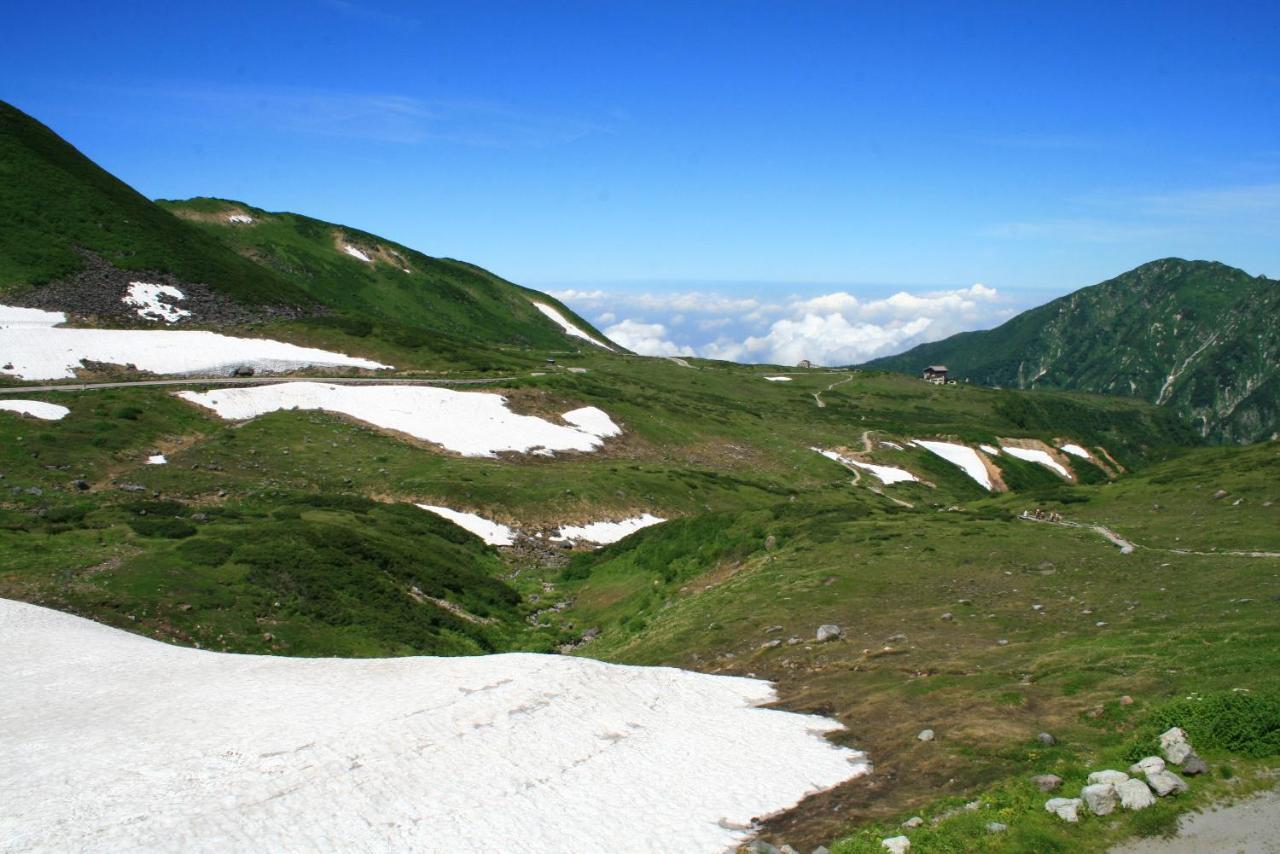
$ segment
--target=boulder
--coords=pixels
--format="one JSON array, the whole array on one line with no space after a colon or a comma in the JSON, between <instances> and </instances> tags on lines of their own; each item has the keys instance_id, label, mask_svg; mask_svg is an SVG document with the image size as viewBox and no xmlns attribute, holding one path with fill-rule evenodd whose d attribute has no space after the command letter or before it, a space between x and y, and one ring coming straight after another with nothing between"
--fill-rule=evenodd
<instances>
[{"instance_id":1,"label":"boulder","mask_svg":"<svg viewBox=\"0 0 1280 854\"><path fill-rule=\"evenodd\" d=\"M831 624L826 624L821 626L817 629L816 636L817 642L824 642L837 639L842 636L842 631L839 626Z\"/></svg>"},{"instance_id":2,"label":"boulder","mask_svg":"<svg viewBox=\"0 0 1280 854\"><path fill-rule=\"evenodd\" d=\"M1111 814L1116 809L1118 798L1115 786L1111 783L1094 783L1083 787L1081 797L1087 809L1092 813L1099 816Z\"/></svg>"},{"instance_id":3,"label":"boulder","mask_svg":"<svg viewBox=\"0 0 1280 854\"><path fill-rule=\"evenodd\" d=\"M914 816L903 822L902 826L906 828L915 828L923 825L924 821L922 817L918 816Z\"/></svg>"},{"instance_id":4,"label":"boulder","mask_svg":"<svg viewBox=\"0 0 1280 854\"><path fill-rule=\"evenodd\" d=\"M1167 770L1146 774L1147 783L1158 796L1163 797L1187 791L1188 786L1179 776Z\"/></svg>"},{"instance_id":5,"label":"boulder","mask_svg":"<svg viewBox=\"0 0 1280 854\"><path fill-rule=\"evenodd\" d=\"M1050 747L1056 745L1056 739L1053 735L1046 732L1042 732L1037 735L1036 739L1041 746Z\"/></svg>"},{"instance_id":6,"label":"boulder","mask_svg":"<svg viewBox=\"0 0 1280 854\"><path fill-rule=\"evenodd\" d=\"M881 846L891 854L906 854L910 851L911 845L910 840L905 836L899 836L882 839Z\"/></svg>"},{"instance_id":7,"label":"boulder","mask_svg":"<svg viewBox=\"0 0 1280 854\"><path fill-rule=\"evenodd\" d=\"M924 729L917 735L917 739L923 742L929 742L934 740L935 734L932 729Z\"/></svg>"},{"instance_id":8,"label":"boulder","mask_svg":"<svg viewBox=\"0 0 1280 854\"><path fill-rule=\"evenodd\" d=\"M1049 774L1034 776L1033 781L1042 792L1047 793L1057 790L1062 784L1062 778L1057 775Z\"/></svg>"},{"instance_id":9,"label":"boulder","mask_svg":"<svg viewBox=\"0 0 1280 854\"><path fill-rule=\"evenodd\" d=\"M1181 767L1184 774L1190 776L1195 776L1208 773L1208 767L1204 760L1193 752L1186 757L1183 762Z\"/></svg>"},{"instance_id":10,"label":"boulder","mask_svg":"<svg viewBox=\"0 0 1280 854\"><path fill-rule=\"evenodd\" d=\"M1045 803L1045 809L1064 821L1075 824L1079 819L1078 812L1082 802L1080 798L1052 798Z\"/></svg>"},{"instance_id":11,"label":"boulder","mask_svg":"<svg viewBox=\"0 0 1280 854\"><path fill-rule=\"evenodd\" d=\"M1180 727L1173 727L1160 735L1159 739L1162 753L1167 762L1177 765L1182 764L1186 757L1192 753L1192 749L1187 740L1185 732Z\"/></svg>"},{"instance_id":12,"label":"boulder","mask_svg":"<svg viewBox=\"0 0 1280 854\"><path fill-rule=\"evenodd\" d=\"M1164 771L1166 767L1165 761L1159 757L1151 756L1143 759L1129 767L1129 773L1134 776L1143 775Z\"/></svg>"},{"instance_id":13,"label":"boulder","mask_svg":"<svg viewBox=\"0 0 1280 854\"><path fill-rule=\"evenodd\" d=\"M766 841L757 839L751 842L747 847L747 851L751 854L779 854L779 849Z\"/></svg>"},{"instance_id":14,"label":"boulder","mask_svg":"<svg viewBox=\"0 0 1280 854\"><path fill-rule=\"evenodd\" d=\"M814 848L811 854L829 854L829 849L824 846L819 846Z\"/></svg>"},{"instance_id":15,"label":"boulder","mask_svg":"<svg viewBox=\"0 0 1280 854\"><path fill-rule=\"evenodd\" d=\"M1088 784L1094 784L1105 783L1115 785L1125 782L1129 779L1129 775L1123 772L1112 770L1104 770L1090 773L1087 780Z\"/></svg>"},{"instance_id":16,"label":"boulder","mask_svg":"<svg viewBox=\"0 0 1280 854\"><path fill-rule=\"evenodd\" d=\"M1136 811L1150 807L1156 800L1149 787L1144 781L1137 779L1130 779L1115 786L1121 805L1125 810Z\"/></svg>"}]
</instances>

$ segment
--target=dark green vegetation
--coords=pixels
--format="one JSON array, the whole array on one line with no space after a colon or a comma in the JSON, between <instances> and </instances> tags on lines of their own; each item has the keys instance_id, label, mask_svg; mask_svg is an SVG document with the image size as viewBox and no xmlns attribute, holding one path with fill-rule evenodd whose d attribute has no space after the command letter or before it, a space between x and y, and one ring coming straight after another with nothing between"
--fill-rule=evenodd
<instances>
[{"instance_id":1,"label":"dark green vegetation","mask_svg":"<svg viewBox=\"0 0 1280 854\"><path fill-rule=\"evenodd\" d=\"M869 366L916 374L928 364L946 363L954 378L1000 387L1073 389L1132 396L1170 407L1206 436L1230 442L1268 440L1276 433L1280 406L1280 282L1214 262L1165 259L1143 265L1112 280L1080 290L1019 315L993 330L961 334L869 363Z\"/></svg>"}]
</instances>

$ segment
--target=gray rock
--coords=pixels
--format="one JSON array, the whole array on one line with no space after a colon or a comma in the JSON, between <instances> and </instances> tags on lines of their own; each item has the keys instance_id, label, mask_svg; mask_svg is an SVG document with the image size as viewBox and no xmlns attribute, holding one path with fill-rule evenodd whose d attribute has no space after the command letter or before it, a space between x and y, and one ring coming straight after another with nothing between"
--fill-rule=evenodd
<instances>
[{"instance_id":1,"label":"gray rock","mask_svg":"<svg viewBox=\"0 0 1280 854\"><path fill-rule=\"evenodd\" d=\"M1033 781L1042 792L1047 793L1057 790L1062 784L1062 778L1057 775L1049 774L1034 776Z\"/></svg>"},{"instance_id":2,"label":"gray rock","mask_svg":"<svg viewBox=\"0 0 1280 854\"><path fill-rule=\"evenodd\" d=\"M1052 735L1046 732L1042 732L1037 735L1036 739L1042 746L1049 747L1056 745L1056 738Z\"/></svg>"},{"instance_id":3,"label":"gray rock","mask_svg":"<svg viewBox=\"0 0 1280 854\"><path fill-rule=\"evenodd\" d=\"M921 816L913 816L901 824L904 828L915 828L923 825L924 821Z\"/></svg>"},{"instance_id":4,"label":"gray rock","mask_svg":"<svg viewBox=\"0 0 1280 854\"><path fill-rule=\"evenodd\" d=\"M1143 775L1164 771L1166 767L1166 763L1161 757L1151 756L1143 759L1129 767L1129 773L1134 776Z\"/></svg>"},{"instance_id":5,"label":"gray rock","mask_svg":"<svg viewBox=\"0 0 1280 854\"><path fill-rule=\"evenodd\" d=\"M80 479L72 481L72 486L79 491L86 491L90 489L90 484L86 480Z\"/></svg>"},{"instance_id":6,"label":"gray rock","mask_svg":"<svg viewBox=\"0 0 1280 854\"><path fill-rule=\"evenodd\" d=\"M1104 770L1090 773L1087 779L1088 784L1098 784L1102 783L1116 785L1124 782L1129 779L1129 775L1123 772L1112 770Z\"/></svg>"},{"instance_id":7,"label":"gray rock","mask_svg":"<svg viewBox=\"0 0 1280 854\"><path fill-rule=\"evenodd\" d=\"M905 836L899 836L887 838L881 841L881 846L891 854L906 854L910 851L911 845L910 840Z\"/></svg>"},{"instance_id":8,"label":"gray rock","mask_svg":"<svg viewBox=\"0 0 1280 854\"><path fill-rule=\"evenodd\" d=\"M1006 831L1008 828L1007 824L993 821L988 823L984 826L988 833L997 834Z\"/></svg>"},{"instance_id":9,"label":"gray rock","mask_svg":"<svg viewBox=\"0 0 1280 854\"><path fill-rule=\"evenodd\" d=\"M917 739L923 742L930 742L934 740L935 734L932 729L924 729L917 735Z\"/></svg>"},{"instance_id":10,"label":"gray rock","mask_svg":"<svg viewBox=\"0 0 1280 854\"><path fill-rule=\"evenodd\" d=\"M751 842L747 847L747 851L751 854L779 854L779 849L766 841L757 839Z\"/></svg>"},{"instance_id":11,"label":"gray rock","mask_svg":"<svg viewBox=\"0 0 1280 854\"><path fill-rule=\"evenodd\" d=\"M1208 767L1204 760L1193 752L1186 757L1183 761L1181 767L1184 774L1190 776L1195 776L1208 773Z\"/></svg>"},{"instance_id":12,"label":"gray rock","mask_svg":"<svg viewBox=\"0 0 1280 854\"><path fill-rule=\"evenodd\" d=\"M773 639L768 641L767 641L761 645L761 648L766 649L772 649L780 647L782 644L782 639Z\"/></svg>"},{"instance_id":13,"label":"gray rock","mask_svg":"<svg viewBox=\"0 0 1280 854\"><path fill-rule=\"evenodd\" d=\"M1168 763L1180 765L1193 750L1187 740L1185 732L1180 727L1173 727L1160 735L1161 752Z\"/></svg>"},{"instance_id":14,"label":"gray rock","mask_svg":"<svg viewBox=\"0 0 1280 854\"><path fill-rule=\"evenodd\" d=\"M816 636L817 642L824 642L842 637L842 631L839 626L831 624L824 624L817 629Z\"/></svg>"},{"instance_id":15,"label":"gray rock","mask_svg":"<svg viewBox=\"0 0 1280 854\"><path fill-rule=\"evenodd\" d=\"M1229 493L1224 489L1218 489L1213 493L1212 498L1214 500L1220 500L1226 497Z\"/></svg>"},{"instance_id":16,"label":"gray rock","mask_svg":"<svg viewBox=\"0 0 1280 854\"><path fill-rule=\"evenodd\" d=\"M1082 790L1081 798L1089 812L1101 816L1111 814L1116 809L1118 798L1115 786L1110 783L1096 783L1085 786Z\"/></svg>"},{"instance_id":17,"label":"gray rock","mask_svg":"<svg viewBox=\"0 0 1280 854\"><path fill-rule=\"evenodd\" d=\"M799 852L794 848L788 844L783 844L778 850L780 854L799 854Z\"/></svg>"},{"instance_id":18,"label":"gray rock","mask_svg":"<svg viewBox=\"0 0 1280 854\"><path fill-rule=\"evenodd\" d=\"M1160 798L1187 791L1188 786L1179 776L1168 770L1147 774L1146 779L1151 788Z\"/></svg>"},{"instance_id":19,"label":"gray rock","mask_svg":"<svg viewBox=\"0 0 1280 854\"><path fill-rule=\"evenodd\" d=\"M1136 811L1146 808L1156 802L1150 788L1144 781L1137 779L1131 779L1119 784L1115 787L1122 807L1127 810Z\"/></svg>"},{"instance_id":20,"label":"gray rock","mask_svg":"<svg viewBox=\"0 0 1280 854\"><path fill-rule=\"evenodd\" d=\"M1078 811L1082 803L1080 798L1051 798L1045 804L1045 809L1064 821L1075 824L1079 819Z\"/></svg>"},{"instance_id":21,"label":"gray rock","mask_svg":"<svg viewBox=\"0 0 1280 854\"><path fill-rule=\"evenodd\" d=\"M829 854L829 849L824 846L819 846L816 848L814 848L811 854Z\"/></svg>"}]
</instances>

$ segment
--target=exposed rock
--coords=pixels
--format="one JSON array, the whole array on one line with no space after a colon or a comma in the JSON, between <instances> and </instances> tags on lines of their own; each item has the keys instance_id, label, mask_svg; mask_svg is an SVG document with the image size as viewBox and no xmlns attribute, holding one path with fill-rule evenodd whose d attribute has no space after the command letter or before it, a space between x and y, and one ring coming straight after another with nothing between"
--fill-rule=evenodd
<instances>
[{"instance_id":1,"label":"exposed rock","mask_svg":"<svg viewBox=\"0 0 1280 854\"><path fill-rule=\"evenodd\" d=\"M1056 745L1056 739L1053 735L1046 732L1040 732L1036 738L1037 742L1043 746L1050 747Z\"/></svg>"},{"instance_id":2,"label":"exposed rock","mask_svg":"<svg viewBox=\"0 0 1280 854\"><path fill-rule=\"evenodd\" d=\"M934 740L935 734L932 729L923 729L917 736L917 740L924 742L930 742Z\"/></svg>"},{"instance_id":3,"label":"exposed rock","mask_svg":"<svg viewBox=\"0 0 1280 854\"><path fill-rule=\"evenodd\" d=\"M1125 706L1131 705L1135 702L1132 697L1128 695L1124 695L1119 698L1120 705Z\"/></svg>"},{"instance_id":4,"label":"exposed rock","mask_svg":"<svg viewBox=\"0 0 1280 854\"><path fill-rule=\"evenodd\" d=\"M782 644L782 639L773 639L763 643L761 646L762 649L772 649L780 647Z\"/></svg>"},{"instance_id":5,"label":"exposed rock","mask_svg":"<svg viewBox=\"0 0 1280 854\"><path fill-rule=\"evenodd\" d=\"M1042 792L1047 793L1057 790L1062 785L1062 778L1057 775L1049 774L1034 776L1033 781Z\"/></svg>"},{"instance_id":6,"label":"exposed rock","mask_svg":"<svg viewBox=\"0 0 1280 854\"><path fill-rule=\"evenodd\" d=\"M1228 496L1228 491L1224 489L1218 489L1213 493L1212 498L1214 500L1220 500Z\"/></svg>"},{"instance_id":7,"label":"exposed rock","mask_svg":"<svg viewBox=\"0 0 1280 854\"><path fill-rule=\"evenodd\" d=\"M1203 759L1193 752L1184 759L1181 767L1184 774L1190 776L1195 776L1207 773L1209 769Z\"/></svg>"},{"instance_id":8,"label":"exposed rock","mask_svg":"<svg viewBox=\"0 0 1280 854\"><path fill-rule=\"evenodd\" d=\"M1005 832L1008 828L1007 824L993 821L988 823L984 826L988 833L995 834Z\"/></svg>"},{"instance_id":9,"label":"exposed rock","mask_svg":"<svg viewBox=\"0 0 1280 854\"><path fill-rule=\"evenodd\" d=\"M817 629L816 638L817 642L824 642L842 637L842 631L839 626L832 624L824 624Z\"/></svg>"},{"instance_id":10,"label":"exposed rock","mask_svg":"<svg viewBox=\"0 0 1280 854\"><path fill-rule=\"evenodd\" d=\"M904 822L903 822L902 826L906 828L915 828L921 826L924 822L923 818L917 815L918 816L913 816Z\"/></svg>"},{"instance_id":11,"label":"exposed rock","mask_svg":"<svg viewBox=\"0 0 1280 854\"><path fill-rule=\"evenodd\" d=\"M829 854L829 849L824 846L819 846L814 848L811 854Z\"/></svg>"},{"instance_id":12,"label":"exposed rock","mask_svg":"<svg viewBox=\"0 0 1280 854\"><path fill-rule=\"evenodd\" d=\"M767 550L773 550L777 544L777 540L775 535L771 534L767 536L763 546Z\"/></svg>"},{"instance_id":13,"label":"exposed rock","mask_svg":"<svg viewBox=\"0 0 1280 854\"><path fill-rule=\"evenodd\" d=\"M1117 785L1115 788L1120 800L1121 805L1125 810L1136 811L1146 808L1156 802L1150 788L1144 781L1137 779L1131 779Z\"/></svg>"},{"instance_id":14,"label":"exposed rock","mask_svg":"<svg viewBox=\"0 0 1280 854\"><path fill-rule=\"evenodd\" d=\"M1118 801L1117 791L1114 785L1110 783L1096 783L1083 787L1081 794L1081 798L1089 811L1096 815L1103 816L1114 812Z\"/></svg>"},{"instance_id":15,"label":"exposed rock","mask_svg":"<svg viewBox=\"0 0 1280 854\"><path fill-rule=\"evenodd\" d=\"M1128 768L1131 775L1143 775L1159 772L1165 770L1166 764L1162 758L1154 756L1150 756L1143 759Z\"/></svg>"},{"instance_id":16,"label":"exposed rock","mask_svg":"<svg viewBox=\"0 0 1280 854\"><path fill-rule=\"evenodd\" d=\"M778 850L780 854L799 854L799 852L789 844L783 844Z\"/></svg>"},{"instance_id":17,"label":"exposed rock","mask_svg":"<svg viewBox=\"0 0 1280 854\"><path fill-rule=\"evenodd\" d=\"M1173 727L1160 735L1159 739L1162 753L1167 762L1180 765L1193 750L1187 740L1185 732L1180 727Z\"/></svg>"},{"instance_id":18,"label":"exposed rock","mask_svg":"<svg viewBox=\"0 0 1280 854\"><path fill-rule=\"evenodd\" d=\"M1087 780L1088 784L1106 784L1117 785L1130 779L1128 774L1119 771L1111 770L1096 771L1089 774Z\"/></svg>"},{"instance_id":19,"label":"exposed rock","mask_svg":"<svg viewBox=\"0 0 1280 854\"><path fill-rule=\"evenodd\" d=\"M881 846L891 854L906 854L910 851L911 845L910 840L905 836L897 836L882 840Z\"/></svg>"},{"instance_id":20,"label":"exposed rock","mask_svg":"<svg viewBox=\"0 0 1280 854\"><path fill-rule=\"evenodd\" d=\"M1075 824L1079 820L1078 811L1082 803L1080 798L1051 798L1045 804L1045 809L1064 821Z\"/></svg>"},{"instance_id":21,"label":"exposed rock","mask_svg":"<svg viewBox=\"0 0 1280 854\"><path fill-rule=\"evenodd\" d=\"M779 854L779 849L766 841L757 839L747 845L747 851L751 854Z\"/></svg>"},{"instance_id":22,"label":"exposed rock","mask_svg":"<svg viewBox=\"0 0 1280 854\"><path fill-rule=\"evenodd\" d=\"M942 614L940 619L944 621L950 621L954 619L953 614L949 612Z\"/></svg>"},{"instance_id":23,"label":"exposed rock","mask_svg":"<svg viewBox=\"0 0 1280 854\"><path fill-rule=\"evenodd\" d=\"M1169 770L1147 774L1147 782L1157 795L1162 797L1187 791L1188 785L1178 776Z\"/></svg>"}]
</instances>

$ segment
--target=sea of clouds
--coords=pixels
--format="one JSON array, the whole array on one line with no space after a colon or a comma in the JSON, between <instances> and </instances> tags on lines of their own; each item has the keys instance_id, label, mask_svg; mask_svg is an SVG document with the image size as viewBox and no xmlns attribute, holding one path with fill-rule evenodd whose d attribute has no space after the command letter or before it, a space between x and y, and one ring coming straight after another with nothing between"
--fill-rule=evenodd
<instances>
[{"instance_id":1,"label":"sea of clouds","mask_svg":"<svg viewBox=\"0 0 1280 854\"><path fill-rule=\"evenodd\" d=\"M879 296L861 296L845 291L771 298L759 296L741 297L711 290L628 292L622 289L565 289L549 291L623 347L643 355L703 357L753 363L794 364L804 359L819 365L850 365L898 352L963 331L994 327L1024 308L991 287L978 283L964 288L910 292L903 290Z\"/></svg>"}]
</instances>

